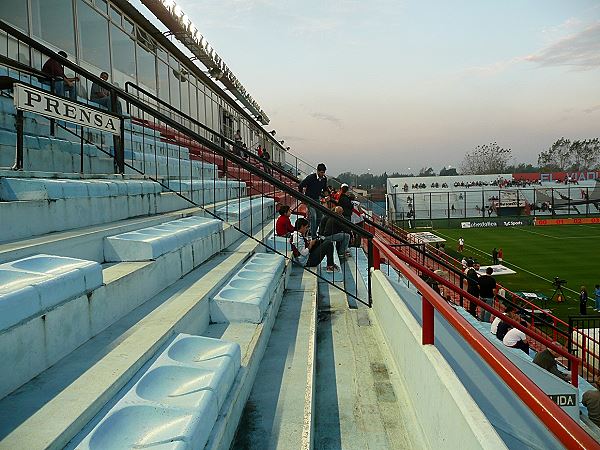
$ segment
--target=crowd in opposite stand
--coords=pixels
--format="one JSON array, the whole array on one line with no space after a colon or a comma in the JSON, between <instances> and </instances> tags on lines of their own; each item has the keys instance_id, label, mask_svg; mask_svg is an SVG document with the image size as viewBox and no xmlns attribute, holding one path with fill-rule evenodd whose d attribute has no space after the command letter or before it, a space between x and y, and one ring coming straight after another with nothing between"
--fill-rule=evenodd
<instances>
[{"instance_id":1,"label":"crowd in opposite stand","mask_svg":"<svg viewBox=\"0 0 600 450\"><path fill-rule=\"evenodd\" d=\"M332 215L324 215L315 205L307 204L308 220L300 216L292 227L290 217L292 212L289 206L283 204L279 209L279 216L276 222L276 235L289 237L294 260L305 267L316 267L326 258L326 272L337 272L341 269L334 263L333 252L336 251L340 260L353 256L348 249L350 245L360 246L360 236L354 233L346 221L361 227L364 221L363 211L354 193L350 192L348 185L344 183L337 191L327 184L326 166L321 162L317 167L316 173L310 174L300 182L298 188L300 192L331 210Z\"/></svg>"},{"instance_id":2,"label":"crowd in opposite stand","mask_svg":"<svg viewBox=\"0 0 600 450\"><path fill-rule=\"evenodd\" d=\"M541 180L505 179L500 176L497 180L489 181L476 180L468 181L455 181L453 184L454 188L465 188L482 187L495 186L501 188L509 188L513 187L520 188L525 188L537 185L541 185ZM402 189L405 193L412 189L413 190L427 189L428 187L426 183L422 182L417 182L410 185L408 183L404 183ZM447 182L432 182L429 186L430 189L446 189L450 187ZM569 182L574 183L574 180Z\"/></svg>"}]
</instances>

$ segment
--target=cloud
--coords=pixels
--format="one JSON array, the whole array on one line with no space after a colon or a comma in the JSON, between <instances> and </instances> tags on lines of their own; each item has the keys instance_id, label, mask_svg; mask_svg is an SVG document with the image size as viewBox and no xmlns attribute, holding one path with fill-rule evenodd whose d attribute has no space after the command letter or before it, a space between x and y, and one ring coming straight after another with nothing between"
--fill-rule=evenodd
<instances>
[{"instance_id":1,"label":"cloud","mask_svg":"<svg viewBox=\"0 0 600 450\"><path fill-rule=\"evenodd\" d=\"M523 57L513 57L515 58L508 59L485 65L468 67L462 70L459 74L461 76L479 75L482 76L493 76L498 74L508 69L522 61L523 61Z\"/></svg>"},{"instance_id":2,"label":"cloud","mask_svg":"<svg viewBox=\"0 0 600 450\"><path fill-rule=\"evenodd\" d=\"M314 112L309 115L317 120L321 120L329 122L334 125L338 128L344 128L340 119L332 115L324 113L316 112Z\"/></svg>"},{"instance_id":3,"label":"cloud","mask_svg":"<svg viewBox=\"0 0 600 450\"><path fill-rule=\"evenodd\" d=\"M598 111L600 111L600 104L599 104L583 110L584 112L588 114Z\"/></svg>"},{"instance_id":4,"label":"cloud","mask_svg":"<svg viewBox=\"0 0 600 450\"><path fill-rule=\"evenodd\" d=\"M588 70L600 67L600 20L583 30L560 39L552 43L535 54L527 56L525 60L536 63L540 66L544 67L559 66L573 66L581 70Z\"/></svg>"}]
</instances>

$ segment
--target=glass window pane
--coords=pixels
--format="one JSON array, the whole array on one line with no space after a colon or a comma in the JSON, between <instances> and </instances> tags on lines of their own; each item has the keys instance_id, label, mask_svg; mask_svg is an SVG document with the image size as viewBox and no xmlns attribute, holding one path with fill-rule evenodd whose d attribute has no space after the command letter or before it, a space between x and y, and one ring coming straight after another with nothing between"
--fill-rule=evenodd
<instances>
[{"instance_id":1,"label":"glass window pane","mask_svg":"<svg viewBox=\"0 0 600 450\"><path fill-rule=\"evenodd\" d=\"M26 32L28 32L27 9L27 2L23 0L2 0L0 3L0 17L5 21Z\"/></svg>"},{"instance_id":2,"label":"glass window pane","mask_svg":"<svg viewBox=\"0 0 600 450\"><path fill-rule=\"evenodd\" d=\"M156 92L156 76L155 55L138 44L137 49L137 66L138 82L151 89L152 91Z\"/></svg>"},{"instance_id":3,"label":"glass window pane","mask_svg":"<svg viewBox=\"0 0 600 450\"><path fill-rule=\"evenodd\" d=\"M180 82L179 80L180 74L177 66L171 66L169 73L170 89L170 101L172 106L177 109L180 109L180 97L179 86Z\"/></svg>"},{"instance_id":4,"label":"glass window pane","mask_svg":"<svg viewBox=\"0 0 600 450\"><path fill-rule=\"evenodd\" d=\"M79 0L77 13L78 19L78 27L80 39L80 55L82 59L105 71L109 71L110 67L108 32L108 21L91 7L81 0Z\"/></svg>"},{"instance_id":5,"label":"glass window pane","mask_svg":"<svg viewBox=\"0 0 600 450\"><path fill-rule=\"evenodd\" d=\"M126 32L130 34L133 34L134 29L134 25L130 20L125 17L123 17L123 25L125 29Z\"/></svg>"},{"instance_id":6,"label":"glass window pane","mask_svg":"<svg viewBox=\"0 0 600 450\"><path fill-rule=\"evenodd\" d=\"M58 0L31 0L32 30L33 35L49 43L66 52L72 57L75 51L74 26L72 4L70 1Z\"/></svg>"},{"instance_id":7,"label":"glass window pane","mask_svg":"<svg viewBox=\"0 0 600 450\"><path fill-rule=\"evenodd\" d=\"M97 8L101 10L104 13L108 14L108 5L107 0L96 0L95 5L96 3Z\"/></svg>"},{"instance_id":8,"label":"glass window pane","mask_svg":"<svg viewBox=\"0 0 600 450\"><path fill-rule=\"evenodd\" d=\"M181 111L186 114L189 114L189 83L188 83L186 78L182 76L180 78L181 106Z\"/></svg>"},{"instance_id":9,"label":"glass window pane","mask_svg":"<svg viewBox=\"0 0 600 450\"><path fill-rule=\"evenodd\" d=\"M159 83L158 90L159 98L164 101L169 102L169 77L168 79L169 72L169 68L167 64L160 60L158 60L158 75Z\"/></svg>"},{"instance_id":10,"label":"glass window pane","mask_svg":"<svg viewBox=\"0 0 600 450\"><path fill-rule=\"evenodd\" d=\"M115 23L119 25L121 25L121 16L120 12L113 7L111 6L110 10L110 14L111 20Z\"/></svg>"},{"instance_id":11,"label":"glass window pane","mask_svg":"<svg viewBox=\"0 0 600 450\"><path fill-rule=\"evenodd\" d=\"M204 93L200 92L198 92L198 121L203 124L206 124L206 99Z\"/></svg>"},{"instance_id":12,"label":"glass window pane","mask_svg":"<svg viewBox=\"0 0 600 450\"><path fill-rule=\"evenodd\" d=\"M195 119L197 120L198 116L197 105L197 91L195 87L191 85L190 86L190 116Z\"/></svg>"},{"instance_id":13,"label":"glass window pane","mask_svg":"<svg viewBox=\"0 0 600 450\"><path fill-rule=\"evenodd\" d=\"M111 44L113 75L116 81L120 83L121 82L118 74L126 76L135 80L136 74L135 46L131 37L111 23L110 28ZM124 85L119 84L119 87L124 88Z\"/></svg>"}]
</instances>

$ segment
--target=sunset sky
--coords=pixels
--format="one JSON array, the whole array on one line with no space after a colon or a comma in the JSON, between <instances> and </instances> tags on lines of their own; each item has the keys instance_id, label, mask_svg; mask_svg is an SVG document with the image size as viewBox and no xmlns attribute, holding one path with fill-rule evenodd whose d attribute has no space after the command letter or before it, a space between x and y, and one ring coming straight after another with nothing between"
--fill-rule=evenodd
<instances>
[{"instance_id":1,"label":"sunset sky","mask_svg":"<svg viewBox=\"0 0 600 450\"><path fill-rule=\"evenodd\" d=\"M536 162L538 153L561 136L574 139L600 136L600 3L596 0L410 1L292 0L176 0L271 119L270 125L296 154L312 162L325 161L333 174L348 170L362 172L418 171L422 167L458 166L465 152L479 145L494 141L512 150L516 162Z\"/></svg>"}]
</instances>

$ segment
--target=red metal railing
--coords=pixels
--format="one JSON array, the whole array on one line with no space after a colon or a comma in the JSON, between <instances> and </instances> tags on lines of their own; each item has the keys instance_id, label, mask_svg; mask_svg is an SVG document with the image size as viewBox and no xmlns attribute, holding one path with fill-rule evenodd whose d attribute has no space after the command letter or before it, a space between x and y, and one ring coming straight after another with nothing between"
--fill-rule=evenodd
<instances>
[{"instance_id":1,"label":"red metal railing","mask_svg":"<svg viewBox=\"0 0 600 450\"><path fill-rule=\"evenodd\" d=\"M531 329L547 336L555 342L560 335L564 340L566 346L569 336L569 325L561 319L545 311L534 303L516 294L499 283L497 289L502 289L511 296L511 301L522 305L531 308L530 323ZM419 242L420 250L412 246L404 246L403 249L412 259L426 261L430 269L444 269L448 275L448 279L457 287L461 287L461 277L455 273L446 269L433 259L423 255L423 248L430 254L434 255L457 270L461 270L462 266L461 262L449 255L424 242ZM600 342L576 328L572 329L581 340L573 339L572 343L583 361L581 368L585 367L589 371L595 370L594 366L586 363L586 361L600 361L600 354L596 354L592 348L600 348ZM379 239L393 246L401 243L388 234L377 230L371 230ZM542 322L552 325L550 332L536 326L533 311L540 311ZM409 241L408 233L392 224L381 224L389 228L397 235ZM455 292L450 294L450 298L455 304L468 298ZM502 303L496 302L501 310ZM585 345L588 340L590 345Z\"/></svg>"},{"instance_id":2,"label":"red metal railing","mask_svg":"<svg viewBox=\"0 0 600 450\"><path fill-rule=\"evenodd\" d=\"M422 341L423 345L433 345L435 336L434 323L434 309L438 312L465 340L494 371L531 410L567 449L588 449L600 447L596 441L584 431L579 424L557 405L531 380L520 371L505 355L486 339L481 339L481 334L476 330L406 264L407 263L425 273L451 289L457 288L446 280L437 276L430 270L400 252L395 251L376 237L372 242L376 250L373 254L375 268L379 267L379 257L384 256L393 267L404 275L422 294L423 311ZM471 301L475 301L482 307L491 312L498 312L486 304L471 296ZM558 352L565 352L562 348L556 346L547 340L538 336L549 347ZM531 336L531 332L508 318L509 323ZM573 383L576 387L577 370L571 373ZM572 364L578 364L576 357ZM567 357L574 358L571 354Z\"/></svg>"}]
</instances>

